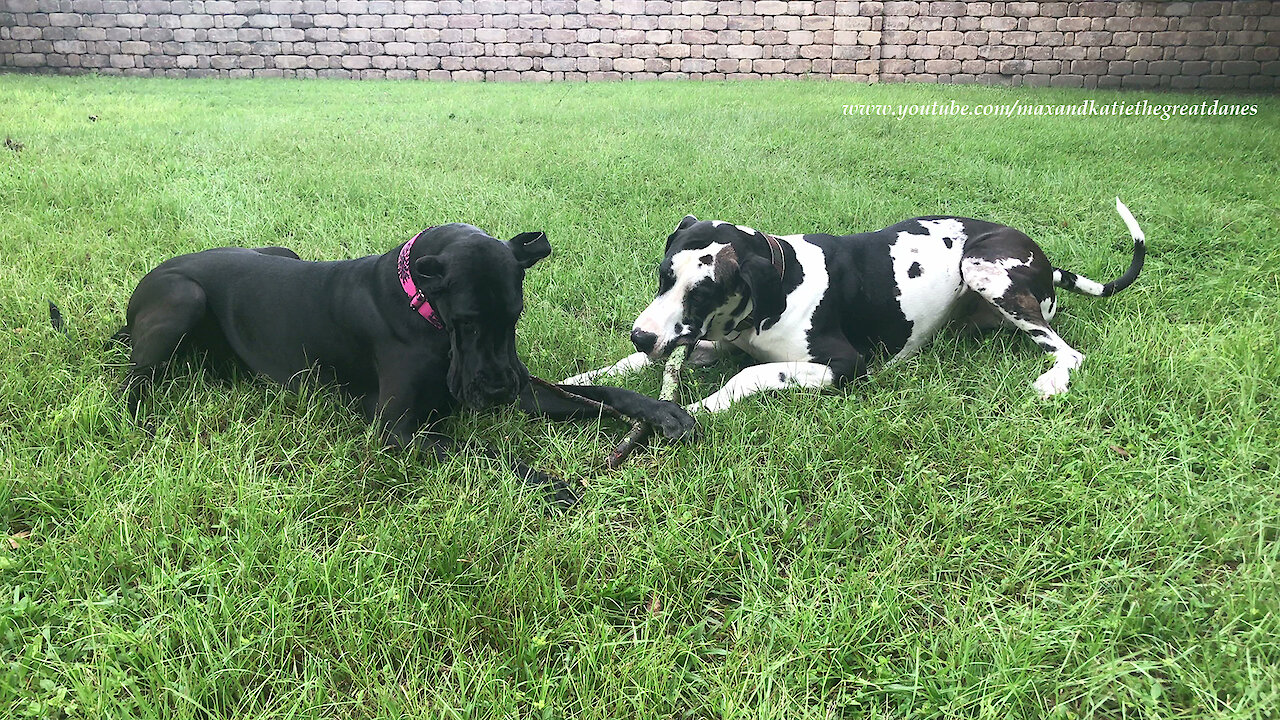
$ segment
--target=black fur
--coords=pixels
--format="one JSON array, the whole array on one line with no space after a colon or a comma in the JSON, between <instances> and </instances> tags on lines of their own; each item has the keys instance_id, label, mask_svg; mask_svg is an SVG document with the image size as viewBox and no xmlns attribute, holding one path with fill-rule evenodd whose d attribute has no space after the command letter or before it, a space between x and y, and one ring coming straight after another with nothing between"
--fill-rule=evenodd
<instances>
[{"instance_id":1,"label":"black fur","mask_svg":"<svg viewBox=\"0 0 1280 720\"><path fill-rule=\"evenodd\" d=\"M506 244L469 225L454 224L430 228L417 236L409 262L412 278L443 320L443 328L435 327L411 308L396 271L400 245L383 255L336 262L306 262L285 248L219 248L172 258L145 275L129 300L126 325L114 337L132 341L129 372L122 388L135 415L146 386L177 350L198 350L214 362L238 365L291 387L308 378L333 387L358 403L367 419L378 424L389 447L427 451L436 456L456 451L459 444L444 435L418 432L461 406L484 408L518 401L523 410L559 419L597 416L593 411L529 383L529 373L516 354L515 329L523 307L524 270L551 253L544 233L522 233ZM683 436L693 428L693 419L680 407L615 387L574 387L571 391L658 426L669 437ZM573 496L557 482L517 462L513 469L529 483L553 485L562 501Z\"/></svg>"}]
</instances>

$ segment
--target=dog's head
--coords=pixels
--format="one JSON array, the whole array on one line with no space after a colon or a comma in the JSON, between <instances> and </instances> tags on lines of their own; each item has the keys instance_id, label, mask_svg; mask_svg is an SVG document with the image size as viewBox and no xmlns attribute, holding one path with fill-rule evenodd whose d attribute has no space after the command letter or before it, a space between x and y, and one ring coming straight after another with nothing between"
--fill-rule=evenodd
<instances>
[{"instance_id":1,"label":"dog's head","mask_svg":"<svg viewBox=\"0 0 1280 720\"><path fill-rule=\"evenodd\" d=\"M658 287L656 297L636 320L630 337L637 349L656 359L667 356L678 344L689 344L699 340L721 340L750 326L758 332L766 329L776 322L785 305L781 276L774 264L768 240L763 234L752 229L720 221L699 221L690 214L684 218L667 240L664 258L658 268Z\"/></svg>"},{"instance_id":2,"label":"dog's head","mask_svg":"<svg viewBox=\"0 0 1280 720\"><path fill-rule=\"evenodd\" d=\"M450 341L450 363L446 381L452 396L472 409L514 402L529 382L529 373L517 356L515 341L516 324L523 309L523 282L525 270L552 253L550 244L543 232L525 232L504 243L471 225L453 224L431 228L418 235L410 261L411 277L441 318Z\"/></svg>"}]
</instances>

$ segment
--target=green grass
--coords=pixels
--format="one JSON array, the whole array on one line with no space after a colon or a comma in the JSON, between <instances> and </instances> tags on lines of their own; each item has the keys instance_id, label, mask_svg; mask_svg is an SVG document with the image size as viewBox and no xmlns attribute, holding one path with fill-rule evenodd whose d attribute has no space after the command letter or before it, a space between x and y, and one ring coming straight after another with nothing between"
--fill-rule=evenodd
<instances>
[{"instance_id":1,"label":"green grass","mask_svg":"<svg viewBox=\"0 0 1280 720\"><path fill-rule=\"evenodd\" d=\"M24 146L0 151L0 527L0 665L0 716L21 718L510 717L546 718L1275 717L1280 703L1280 355L1280 101L1262 97L1256 118L848 118L839 113L847 102L1196 101L1189 96L814 83L549 85L135 80L0 76L0 132ZM1046 363L1025 337L947 333L917 358L845 392L768 394L701 421L700 441L639 454L618 473L598 466L625 429L613 423L550 424L511 412L456 417L449 427L589 486L580 510L551 515L494 461L468 457L437 466L384 453L361 422L325 392L292 395L262 382L220 383L183 369L149 403L154 439L132 426L114 395L124 355L103 348L140 276L167 256L219 245L286 244L312 260L382 253L428 224L468 220L500 236L545 228L558 252L529 274L519 345L533 373L553 379L603 365L627 352L626 329L650 297L664 237L686 211L778 232L870 230L917 214L952 213L1004 221L1033 235L1058 264L1106 281L1128 264L1130 242L1112 203L1117 194L1134 210L1150 240L1147 268L1133 289L1106 301L1066 295L1056 327L1088 357L1066 398L1041 403L1029 385ZM736 368L729 363L688 375L690 393L710 393ZM62 306L68 334L49 328L46 300ZM656 371L621 382L656 394Z\"/></svg>"}]
</instances>

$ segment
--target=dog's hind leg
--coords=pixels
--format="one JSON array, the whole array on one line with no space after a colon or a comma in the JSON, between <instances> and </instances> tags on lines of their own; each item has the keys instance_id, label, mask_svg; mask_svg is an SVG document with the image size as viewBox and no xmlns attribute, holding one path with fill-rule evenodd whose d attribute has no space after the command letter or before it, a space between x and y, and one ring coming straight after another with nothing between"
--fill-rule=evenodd
<instances>
[{"instance_id":1,"label":"dog's hind leg","mask_svg":"<svg viewBox=\"0 0 1280 720\"><path fill-rule=\"evenodd\" d=\"M173 355L186 335L197 328L207 311L205 293L197 283L183 276L154 276L149 282L145 278L131 298L127 333L132 345L126 377L121 386L121 392L125 395L130 412L136 417L139 405L158 372Z\"/></svg>"},{"instance_id":2,"label":"dog's hind leg","mask_svg":"<svg viewBox=\"0 0 1280 720\"><path fill-rule=\"evenodd\" d=\"M1034 386L1043 398L1067 392L1071 371L1081 366L1084 355L1066 343L1048 324L1056 309L1051 268L1042 253L1033 253L1027 261L1020 260L1016 254L995 258L976 256L966 256L961 264L962 275L967 286L989 304L992 309L1009 324L1026 333L1054 360L1053 366L1034 381Z\"/></svg>"},{"instance_id":3,"label":"dog's hind leg","mask_svg":"<svg viewBox=\"0 0 1280 720\"><path fill-rule=\"evenodd\" d=\"M126 325L118 329L104 344L104 349L110 349L113 344L118 343L126 346L131 345L131 341L130 328Z\"/></svg>"}]
</instances>

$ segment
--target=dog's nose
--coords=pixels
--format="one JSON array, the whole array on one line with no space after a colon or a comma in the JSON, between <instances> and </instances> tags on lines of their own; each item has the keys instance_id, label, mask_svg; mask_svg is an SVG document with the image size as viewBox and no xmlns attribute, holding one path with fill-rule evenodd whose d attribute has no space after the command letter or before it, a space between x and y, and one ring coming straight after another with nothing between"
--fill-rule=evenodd
<instances>
[{"instance_id":1,"label":"dog's nose","mask_svg":"<svg viewBox=\"0 0 1280 720\"><path fill-rule=\"evenodd\" d=\"M639 351L647 354L653 351L657 338L656 334L644 331L637 328L631 331L630 338L634 345Z\"/></svg>"}]
</instances>

